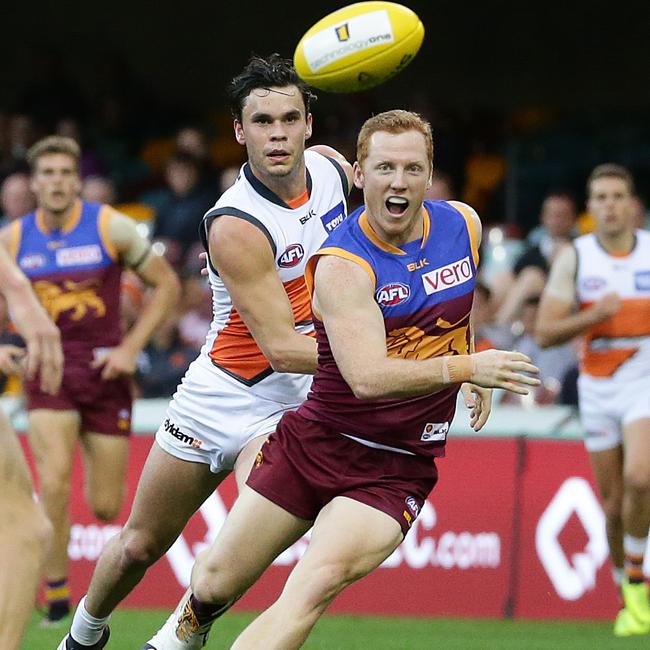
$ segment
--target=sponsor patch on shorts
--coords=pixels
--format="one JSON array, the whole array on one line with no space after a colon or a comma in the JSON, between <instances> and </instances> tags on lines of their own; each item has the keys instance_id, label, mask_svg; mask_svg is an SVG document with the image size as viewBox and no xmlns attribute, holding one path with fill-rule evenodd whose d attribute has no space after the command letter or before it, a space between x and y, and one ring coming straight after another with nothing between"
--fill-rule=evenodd
<instances>
[{"instance_id":1,"label":"sponsor patch on shorts","mask_svg":"<svg viewBox=\"0 0 650 650\"><path fill-rule=\"evenodd\" d=\"M432 442L445 441L449 428L449 422L445 422L441 423L427 423L424 428L421 436L421 440L427 442Z\"/></svg>"},{"instance_id":2,"label":"sponsor patch on shorts","mask_svg":"<svg viewBox=\"0 0 650 650\"><path fill-rule=\"evenodd\" d=\"M201 448L202 445L202 441L182 432L178 426L171 422L171 421L168 417L164 423L164 430L175 438L184 443L195 448Z\"/></svg>"}]
</instances>

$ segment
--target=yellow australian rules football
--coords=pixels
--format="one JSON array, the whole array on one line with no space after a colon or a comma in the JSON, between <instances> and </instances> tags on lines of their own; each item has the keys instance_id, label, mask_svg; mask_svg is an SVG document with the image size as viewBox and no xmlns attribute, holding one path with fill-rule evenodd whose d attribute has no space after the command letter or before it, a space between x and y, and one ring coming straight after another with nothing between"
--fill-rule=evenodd
<instances>
[{"instance_id":1,"label":"yellow australian rules football","mask_svg":"<svg viewBox=\"0 0 650 650\"><path fill-rule=\"evenodd\" d=\"M378 1L369 1L352 4L327 15L310 28L299 41L294 54L294 65L299 76L310 85L326 91L343 93L361 91L377 86L400 72L412 61L421 46L424 35L424 27L418 16L410 9L397 3Z\"/></svg>"}]
</instances>

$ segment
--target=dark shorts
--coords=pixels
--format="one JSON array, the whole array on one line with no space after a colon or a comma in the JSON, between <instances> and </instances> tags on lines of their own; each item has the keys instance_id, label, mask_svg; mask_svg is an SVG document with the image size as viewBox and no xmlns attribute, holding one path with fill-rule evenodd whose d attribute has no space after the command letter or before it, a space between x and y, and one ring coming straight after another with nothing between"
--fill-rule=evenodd
<instances>
[{"instance_id":1,"label":"dark shorts","mask_svg":"<svg viewBox=\"0 0 650 650\"><path fill-rule=\"evenodd\" d=\"M288 412L281 419L276 430L264 444L255 462L247 483L254 490L297 517L307 520L314 520L321 509L336 496L345 496L380 510L397 520L405 536L418 515L428 495L436 484L438 476L433 459L402 454L369 447L350 439L327 427L306 419L294 412Z\"/></svg>"},{"instance_id":2,"label":"dark shorts","mask_svg":"<svg viewBox=\"0 0 650 650\"><path fill-rule=\"evenodd\" d=\"M130 376L108 381L101 379L101 369L94 369L89 366L91 359L66 359L61 390L55 396L41 392L38 380L25 382L25 392L28 410L41 409L64 410L74 410L79 412L81 420L81 431L111 435L128 436L131 432L132 392Z\"/></svg>"}]
</instances>

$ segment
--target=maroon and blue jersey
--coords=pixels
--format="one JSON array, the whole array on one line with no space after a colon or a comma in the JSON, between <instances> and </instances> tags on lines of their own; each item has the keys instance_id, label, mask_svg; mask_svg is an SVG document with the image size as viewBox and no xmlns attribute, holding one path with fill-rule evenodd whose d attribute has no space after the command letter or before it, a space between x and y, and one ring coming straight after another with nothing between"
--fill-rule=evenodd
<instances>
[{"instance_id":1,"label":"maroon and blue jersey","mask_svg":"<svg viewBox=\"0 0 650 650\"><path fill-rule=\"evenodd\" d=\"M27 215L12 224L11 250L17 263L30 280L39 299L61 332L62 344L66 356L86 356L92 348L116 346L120 341L121 334L119 315L121 268L117 253L108 236L108 226L111 208L104 205L77 201L73 212L61 229L49 230L39 209Z\"/></svg>"},{"instance_id":2,"label":"maroon and blue jersey","mask_svg":"<svg viewBox=\"0 0 650 650\"><path fill-rule=\"evenodd\" d=\"M353 261L366 270L374 285L374 298L383 315L385 325L387 352L389 357L413 360L422 360L445 355L466 355L470 348L470 318L478 259L478 238L471 215L466 206L442 201L425 201L423 209L423 238L397 247L382 241L371 228L363 207L354 212L326 241L310 262L307 271L308 285L313 286L313 276L318 259L324 255L334 255ZM450 424L454 417L458 385L430 394L407 398L366 400L356 398L336 365L323 323L315 317L318 346L318 366L309 395L297 412L305 418L316 421L373 446L381 446L422 456L442 456Z\"/></svg>"}]
</instances>

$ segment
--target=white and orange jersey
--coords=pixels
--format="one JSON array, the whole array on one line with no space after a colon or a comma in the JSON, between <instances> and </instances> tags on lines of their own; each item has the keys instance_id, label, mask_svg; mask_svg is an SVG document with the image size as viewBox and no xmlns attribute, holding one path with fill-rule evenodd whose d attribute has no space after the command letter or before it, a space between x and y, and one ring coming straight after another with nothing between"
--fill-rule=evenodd
<instances>
[{"instance_id":1,"label":"white and orange jersey","mask_svg":"<svg viewBox=\"0 0 650 650\"><path fill-rule=\"evenodd\" d=\"M577 252L576 288L578 301L581 309L587 308L608 293L615 292L621 297L622 307L614 316L591 327L585 335L580 371L589 376L604 377L615 375L623 379L650 375L650 232L637 230L634 249L625 256L612 255L603 248L594 233L581 236L574 241Z\"/></svg>"},{"instance_id":2,"label":"white and orange jersey","mask_svg":"<svg viewBox=\"0 0 650 650\"><path fill-rule=\"evenodd\" d=\"M341 166L334 160L312 151L306 151L307 192L288 205L254 176L248 164L243 165L237 180L205 215L201 233L207 248L207 232L213 220L220 215L228 215L241 218L257 226L267 237L275 258L277 272L284 286L292 307L296 331L307 334L313 334L310 298L304 279L305 263L322 244L327 236L346 218L347 178ZM296 394L303 395L312 379L303 375L274 372L232 303L230 295L213 267L209 264L209 279L213 296L213 318L206 342L201 351L201 357L260 396L281 402L294 401Z\"/></svg>"}]
</instances>

